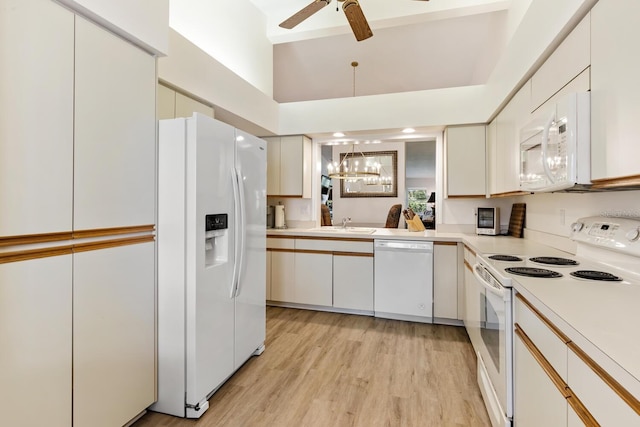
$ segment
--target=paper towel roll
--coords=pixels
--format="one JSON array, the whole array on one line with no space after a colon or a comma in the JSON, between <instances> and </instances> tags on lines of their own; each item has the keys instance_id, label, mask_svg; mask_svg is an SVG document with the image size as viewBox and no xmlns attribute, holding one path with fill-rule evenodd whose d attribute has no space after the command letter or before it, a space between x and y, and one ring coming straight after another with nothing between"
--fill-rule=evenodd
<instances>
[{"instance_id":1,"label":"paper towel roll","mask_svg":"<svg viewBox=\"0 0 640 427\"><path fill-rule=\"evenodd\" d=\"M285 228L285 220L284 205L277 205L275 210L275 228Z\"/></svg>"}]
</instances>

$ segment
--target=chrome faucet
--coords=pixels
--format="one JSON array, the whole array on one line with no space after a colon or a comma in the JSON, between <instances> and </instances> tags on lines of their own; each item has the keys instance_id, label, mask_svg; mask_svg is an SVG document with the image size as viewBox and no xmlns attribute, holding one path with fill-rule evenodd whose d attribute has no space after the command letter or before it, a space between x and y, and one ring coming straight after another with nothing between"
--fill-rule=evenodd
<instances>
[{"instance_id":1,"label":"chrome faucet","mask_svg":"<svg viewBox=\"0 0 640 427\"><path fill-rule=\"evenodd\" d=\"M343 217L342 220L342 228L345 229L346 229L347 223L351 221L351 218L349 217Z\"/></svg>"}]
</instances>

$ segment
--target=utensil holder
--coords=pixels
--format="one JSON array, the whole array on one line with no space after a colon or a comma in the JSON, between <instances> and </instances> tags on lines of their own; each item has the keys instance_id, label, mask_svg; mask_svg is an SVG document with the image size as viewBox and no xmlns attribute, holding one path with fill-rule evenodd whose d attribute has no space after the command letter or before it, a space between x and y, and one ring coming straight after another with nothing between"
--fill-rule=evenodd
<instances>
[{"instance_id":1,"label":"utensil holder","mask_svg":"<svg viewBox=\"0 0 640 427\"><path fill-rule=\"evenodd\" d=\"M408 228L409 231L415 232L424 231L425 227L421 219L417 214L416 216L415 216L411 219L406 221Z\"/></svg>"}]
</instances>

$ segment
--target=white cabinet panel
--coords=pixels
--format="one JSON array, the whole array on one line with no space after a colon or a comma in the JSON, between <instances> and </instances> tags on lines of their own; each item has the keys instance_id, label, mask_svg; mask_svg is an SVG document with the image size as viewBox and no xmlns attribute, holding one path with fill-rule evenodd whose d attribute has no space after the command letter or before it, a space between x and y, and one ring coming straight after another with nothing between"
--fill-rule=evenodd
<instances>
[{"instance_id":1,"label":"white cabinet panel","mask_svg":"<svg viewBox=\"0 0 640 427\"><path fill-rule=\"evenodd\" d=\"M295 253L295 303L328 306L333 306L332 287L332 254L304 253Z\"/></svg>"},{"instance_id":2,"label":"white cabinet panel","mask_svg":"<svg viewBox=\"0 0 640 427\"><path fill-rule=\"evenodd\" d=\"M531 89L529 80L514 96L496 118L496 141L495 162L492 167L495 169L496 179L496 183L495 194L502 194L520 191L520 128L529 120L530 114L530 103Z\"/></svg>"},{"instance_id":3,"label":"white cabinet panel","mask_svg":"<svg viewBox=\"0 0 640 427\"><path fill-rule=\"evenodd\" d=\"M373 257L338 255L333 255L333 306L338 308L358 310L373 311L374 286L373 269Z\"/></svg>"},{"instance_id":4,"label":"white cabinet panel","mask_svg":"<svg viewBox=\"0 0 640 427\"><path fill-rule=\"evenodd\" d=\"M72 255L68 255L0 265L0 388L0 426L36 426L67 427L71 425L72 386L71 382L72 366Z\"/></svg>"},{"instance_id":5,"label":"white cabinet panel","mask_svg":"<svg viewBox=\"0 0 640 427\"><path fill-rule=\"evenodd\" d=\"M567 409L568 405L565 397L556 387L523 343L520 337L516 336L514 354L514 425L520 427L563 426L567 424Z\"/></svg>"},{"instance_id":6,"label":"white cabinet panel","mask_svg":"<svg viewBox=\"0 0 640 427\"><path fill-rule=\"evenodd\" d=\"M295 301L295 279L294 275L295 253L291 252L277 252L273 251L271 255L271 297L272 301L291 302Z\"/></svg>"},{"instance_id":7,"label":"white cabinet panel","mask_svg":"<svg viewBox=\"0 0 640 427\"><path fill-rule=\"evenodd\" d=\"M484 125L450 127L446 129L446 166L447 196L485 196L486 192L485 161L485 146L486 130Z\"/></svg>"},{"instance_id":8,"label":"white cabinet panel","mask_svg":"<svg viewBox=\"0 0 640 427\"><path fill-rule=\"evenodd\" d=\"M520 298L516 298L514 303L515 309L514 317L516 322L520 325L554 369L565 382L567 382L567 347L565 341L561 340L548 326L544 324L536 314L524 304Z\"/></svg>"},{"instance_id":9,"label":"white cabinet panel","mask_svg":"<svg viewBox=\"0 0 640 427\"><path fill-rule=\"evenodd\" d=\"M590 15L588 14L565 39L537 71L531 79L531 111L537 108L550 98L554 94L589 66L591 58L590 47Z\"/></svg>"},{"instance_id":10,"label":"white cabinet panel","mask_svg":"<svg viewBox=\"0 0 640 427\"><path fill-rule=\"evenodd\" d=\"M592 180L633 176L640 175L640 164L637 160L640 155L640 145L637 140L640 133L640 86L638 82L638 71L640 67L640 56L636 55L640 29L637 17L640 16L640 2L632 1L600 0L591 10L591 138Z\"/></svg>"},{"instance_id":11,"label":"white cabinet panel","mask_svg":"<svg viewBox=\"0 0 640 427\"><path fill-rule=\"evenodd\" d=\"M266 300L271 300L271 281L272 269L271 267L272 253L271 251L267 251L266 254Z\"/></svg>"},{"instance_id":12,"label":"white cabinet panel","mask_svg":"<svg viewBox=\"0 0 640 427\"><path fill-rule=\"evenodd\" d=\"M214 112L213 108L198 101L192 98L186 96L176 91L175 100L175 117L192 117L194 113L200 113L213 118L214 116Z\"/></svg>"},{"instance_id":13,"label":"white cabinet panel","mask_svg":"<svg viewBox=\"0 0 640 427\"><path fill-rule=\"evenodd\" d=\"M458 251L457 244L440 244L435 241L434 246L434 312L434 318L454 319L458 319L458 261L457 257Z\"/></svg>"},{"instance_id":14,"label":"white cabinet panel","mask_svg":"<svg viewBox=\"0 0 640 427\"><path fill-rule=\"evenodd\" d=\"M155 187L155 142L156 138L155 101L156 86L155 75L155 58L87 21L78 17L76 23L75 132L74 173L74 229L90 229L154 223Z\"/></svg>"},{"instance_id":15,"label":"white cabinet panel","mask_svg":"<svg viewBox=\"0 0 640 427\"><path fill-rule=\"evenodd\" d=\"M614 390L610 387L588 366L572 351L568 351L568 371L569 385L571 389L597 421L604 426L625 426L640 425L640 416L616 394Z\"/></svg>"},{"instance_id":16,"label":"white cabinet panel","mask_svg":"<svg viewBox=\"0 0 640 427\"><path fill-rule=\"evenodd\" d=\"M157 114L159 120L172 119L176 117L175 107L176 101L176 94L175 90L169 88L163 85L159 84L157 88Z\"/></svg>"},{"instance_id":17,"label":"white cabinet panel","mask_svg":"<svg viewBox=\"0 0 640 427\"><path fill-rule=\"evenodd\" d=\"M281 196L311 198L311 170L312 164L311 141L308 137L300 135L278 137L268 137L264 138L267 142L267 195L272 196Z\"/></svg>"},{"instance_id":18,"label":"white cabinet panel","mask_svg":"<svg viewBox=\"0 0 640 427\"><path fill-rule=\"evenodd\" d=\"M74 426L109 427L125 424L151 404L155 398L155 242L145 243L74 254L73 335L73 354Z\"/></svg>"},{"instance_id":19,"label":"white cabinet panel","mask_svg":"<svg viewBox=\"0 0 640 427\"><path fill-rule=\"evenodd\" d=\"M73 14L53 2L44 0L7 0L0 8L0 164L0 236L33 234L71 230L73 169L73 47L74 33Z\"/></svg>"},{"instance_id":20,"label":"white cabinet panel","mask_svg":"<svg viewBox=\"0 0 640 427\"><path fill-rule=\"evenodd\" d=\"M486 127L486 138L487 180L487 192L489 195L498 193L498 186L497 157L497 117Z\"/></svg>"}]
</instances>

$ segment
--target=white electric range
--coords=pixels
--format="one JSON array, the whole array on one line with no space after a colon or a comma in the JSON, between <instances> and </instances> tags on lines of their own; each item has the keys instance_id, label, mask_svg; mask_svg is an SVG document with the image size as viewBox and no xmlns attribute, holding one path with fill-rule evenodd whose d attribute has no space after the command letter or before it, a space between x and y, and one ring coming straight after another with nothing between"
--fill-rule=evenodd
<instances>
[{"instance_id":1,"label":"white electric range","mask_svg":"<svg viewBox=\"0 0 640 427\"><path fill-rule=\"evenodd\" d=\"M570 238L577 243L576 255L558 256L555 250L551 256L545 253L523 255L519 254L500 254L478 255L473 271L478 285L477 292L478 309L475 313L475 321L471 322L470 335L478 356L478 380L493 426L510 426L513 415L513 357L512 353L513 335L511 327L513 319L512 306L513 282L543 286L551 291L571 288L575 292L581 290L591 291L598 290L605 293L634 291L640 292L640 219L600 217L587 217L579 220L572 225Z\"/></svg>"}]
</instances>

